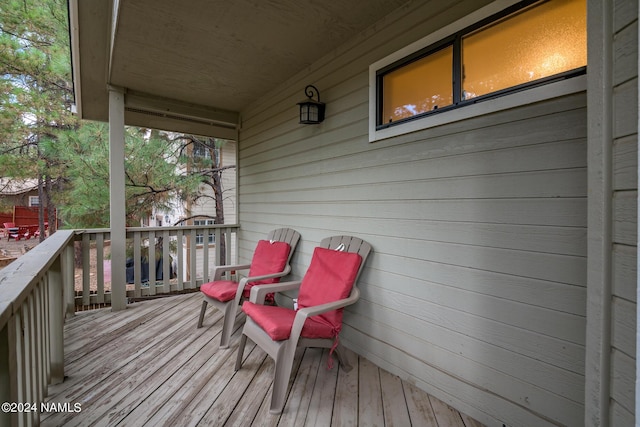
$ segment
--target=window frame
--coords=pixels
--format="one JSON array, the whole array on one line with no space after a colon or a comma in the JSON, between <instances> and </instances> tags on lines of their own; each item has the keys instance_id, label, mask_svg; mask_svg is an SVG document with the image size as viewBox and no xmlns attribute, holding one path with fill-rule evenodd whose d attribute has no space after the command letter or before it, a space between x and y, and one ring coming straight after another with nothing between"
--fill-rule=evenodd
<instances>
[{"instance_id":1,"label":"window frame","mask_svg":"<svg viewBox=\"0 0 640 427\"><path fill-rule=\"evenodd\" d=\"M204 219L200 220L198 219L193 219L194 226L207 225L215 225L215 220L209 219ZM204 233L196 233L195 242L197 246L204 246ZM211 246L215 244L215 234L209 234L209 239L208 246Z\"/></svg>"},{"instance_id":2,"label":"window frame","mask_svg":"<svg viewBox=\"0 0 640 427\"><path fill-rule=\"evenodd\" d=\"M461 100L461 65L460 44L463 37L493 22L498 22L506 16L534 5L540 0L497 0L409 45L370 65L369 72L369 143L400 135L516 107L586 90L586 67L583 67L466 100ZM453 104L409 117L392 123L381 123L382 107L382 78L390 72L436 52L448 46L453 46Z\"/></svg>"}]
</instances>

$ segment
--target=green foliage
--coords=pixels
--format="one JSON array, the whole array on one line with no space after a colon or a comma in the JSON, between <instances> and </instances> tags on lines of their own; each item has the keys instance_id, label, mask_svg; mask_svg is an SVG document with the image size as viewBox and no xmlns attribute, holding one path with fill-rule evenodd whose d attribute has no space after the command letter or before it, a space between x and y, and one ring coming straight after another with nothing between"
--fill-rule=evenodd
<instances>
[{"instance_id":1,"label":"green foliage","mask_svg":"<svg viewBox=\"0 0 640 427\"><path fill-rule=\"evenodd\" d=\"M2 88L0 102L0 122L3 126L0 131L3 135L9 128L15 137L14 142L36 135L54 134L57 129L76 126L77 120L70 110L73 100L73 90L71 82L69 43L66 0L7 0L0 7L0 84ZM24 126L26 120L29 126Z\"/></svg>"},{"instance_id":2,"label":"green foliage","mask_svg":"<svg viewBox=\"0 0 640 427\"><path fill-rule=\"evenodd\" d=\"M56 200L63 217L68 224L76 228L86 228L109 227L109 155L108 126L103 123L87 122L76 131L61 134L56 144L59 162L66 165L66 179L68 183L64 191L58 193ZM172 209L171 201L187 197L197 192L200 180L198 176L180 173L185 170L184 158L173 155L176 145L157 131L128 127L125 136L125 159L127 215L127 223L132 226L139 225L141 218L150 215L153 209Z\"/></svg>"},{"instance_id":3,"label":"green foliage","mask_svg":"<svg viewBox=\"0 0 640 427\"><path fill-rule=\"evenodd\" d=\"M69 57L66 0L4 0L0 6L0 169L4 178L32 178L41 177L47 182L55 184L62 171L62 166L55 161L55 149L43 147L56 141L60 133L77 127L77 119L70 110L73 98ZM49 185L45 190L45 204L51 189Z\"/></svg>"},{"instance_id":4,"label":"green foliage","mask_svg":"<svg viewBox=\"0 0 640 427\"><path fill-rule=\"evenodd\" d=\"M108 129L106 125L98 123L86 123L75 132L65 132L60 134L58 141L47 145L47 149L55 150L58 162L65 165L63 189L54 195L54 199L59 209L59 216L64 219L66 225L75 228L94 228L107 227L109 223L109 202Z\"/></svg>"}]
</instances>

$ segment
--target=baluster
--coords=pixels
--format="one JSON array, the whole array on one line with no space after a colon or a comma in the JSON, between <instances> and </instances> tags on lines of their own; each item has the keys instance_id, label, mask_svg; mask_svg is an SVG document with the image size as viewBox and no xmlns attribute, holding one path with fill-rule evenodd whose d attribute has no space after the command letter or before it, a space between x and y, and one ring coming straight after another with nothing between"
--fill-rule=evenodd
<instances>
[{"instance_id":1,"label":"baluster","mask_svg":"<svg viewBox=\"0 0 640 427\"><path fill-rule=\"evenodd\" d=\"M177 287L179 291L185 290L184 289L184 234L182 229L178 229L177 234Z\"/></svg>"},{"instance_id":2,"label":"baluster","mask_svg":"<svg viewBox=\"0 0 640 427\"><path fill-rule=\"evenodd\" d=\"M167 230L163 230L162 235L162 253L163 283L163 293L170 293L170 285L171 273L170 275L171 260L169 242L170 244L169 231Z\"/></svg>"},{"instance_id":3,"label":"baluster","mask_svg":"<svg viewBox=\"0 0 640 427\"><path fill-rule=\"evenodd\" d=\"M190 273L189 278L189 282L188 286L190 289L194 289L197 287L196 274L197 263L196 242L196 230L191 228L190 232L189 247L189 261L188 259Z\"/></svg>"},{"instance_id":4,"label":"baluster","mask_svg":"<svg viewBox=\"0 0 640 427\"><path fill-rule=\"evenodd\" d=\"M209 241L210 229L203 229L203 240L202 263L202 272L203 282L201 283L206 283L208 278L209 260Z\"/></svg>"},{"instance_id":5,"label":"baluster","mask_svg":"<svg viewBox=\"0 0 640 427\"><path fill-rule=\"evenodd\" d=\"M133 241L133 257L134 279L134 295L137 299L141 297L142 271L142 263L141 244L142 246L141 237L141 231L135 231Z\"/></svg>"},{"instance_id":6,"label":"baluster","mask_svg":"<svg viewBox=\"0 0 640 427\"><path fill-rule=\"evenodd\" d=\"M82 253L82 271L83 275L82 286L82 306L90 306L90 276L91 272L90 263L90 234L83 232L81 245Z\"/></svg>"},{"instance_id":7,"label":"baluster","mask_svg":"<svg viewBox=\"0 0 640 427\"><path fill-rule=\"evenodd\" d=\"M156 273L156 242L155 231L152 230L148 232L148 248L149 270L149 295L156 295L156 280L157 282Z\"/></svg>"},{"instance_id":8,"label":"baluster","mask_svg":"<svg viewBox=\"0 0 640 427\"><path fill-rule=\"evenodd\" d=\"M96 302L100 304L105 302L104 291L105 286L104 267L104 235L98 232L96 235L96 253L97 285L97 295Z\"/></svg>"}]
</instances>

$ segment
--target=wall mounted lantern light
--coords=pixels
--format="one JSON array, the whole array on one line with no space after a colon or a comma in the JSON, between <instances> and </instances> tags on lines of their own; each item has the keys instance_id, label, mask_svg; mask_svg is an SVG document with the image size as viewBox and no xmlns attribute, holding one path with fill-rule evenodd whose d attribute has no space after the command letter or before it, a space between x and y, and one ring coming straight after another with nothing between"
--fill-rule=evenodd
<instances>
[{"instance_id":1,"label":"wall mounted lantern light","mask_svg":"<svg viewBox=\"0 0 640 427\"><path fill-rule=\"evenodd\" d=\"M312 85L308 85L305 89L305 95L309 98L297 104L300 106L300 124L319 124L324 120L325 112L325 104L320 101L320 97L318 89ZM316 96L317 100L313 99L314 95Z\"/></svg>"}]
</instances>

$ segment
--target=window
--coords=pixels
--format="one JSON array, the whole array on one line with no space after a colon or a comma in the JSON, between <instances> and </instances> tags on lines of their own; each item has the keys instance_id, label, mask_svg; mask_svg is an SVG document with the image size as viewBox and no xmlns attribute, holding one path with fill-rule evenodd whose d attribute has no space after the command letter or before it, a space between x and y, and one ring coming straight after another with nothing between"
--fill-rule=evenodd
<instances>
[{"instance_id":1,"label":"window","mask_svg":"<svg viewBox=\"0 0 640 427\"><path fill-rule=\"evenodd\" d=\"M36 207L40 205L40 201L39 196L29 196L29 206L34 207Z\"/></svg>"},{"instance_id":2,"label":"window","mask_svg":"<svg viewBox=\"0 0 640 427\"><path fill-rule=\"evenodd\" d=\"M578 85L559 84L552 90L528 91L517 100L494 102L498 107L476 108L468 113L459 113L420 124L412 124L399 131L387 130L451 111L519 93L525 90L562 82L585 74L587 61L586 0L555 0L539 1L513 1L506 9L496 10L506 2L496 2L371 66L370 75L375 91L369 95L373 104L370 109L370 140L375 140L485 113L576 91ZM557 91L557 86L567 86L562 90Z\"/></svg>"},{"instance_id":3,"label":"window","mask_svg":"<svg viewBox=\"0 0 640 427\"><path fill-rule=\"evenodd\" d=\"M201 158L210 159L211 155L210 150L208 146L200 142L195 142L193 146L193 157L196 158Z\"/></svg>"},{"instance_id":4,"label":"window","mask_svg":"<svg viewBox=\"0 0 640 427\"><path fill-rule=\"evenodd\" d=\"M445 107L453 104L453 88L451 82L451 65L453 61L453 46L447 46L424 57L394 69L387 73L381 74L382 97L380 101L382 105L382 116L378 119L378 124L391 123ZM417 85L420 89L416 91Z\"/></svg>"},{"instance_id":5,"label":"window","mask_svg":"<svg viewBox=\"0 0 640 427\"><path fill-rule=\"evenodd\" d=\"M211 225L216 224L214 220L209 219L207 220L194 220L194 225ZM203 245L204 243L204 233L197 233L196 236L196 244L199 245ZM213 234L209 234L209 244L214 244L215 242L215 237Z\"/></svg>"}]
</instances>

